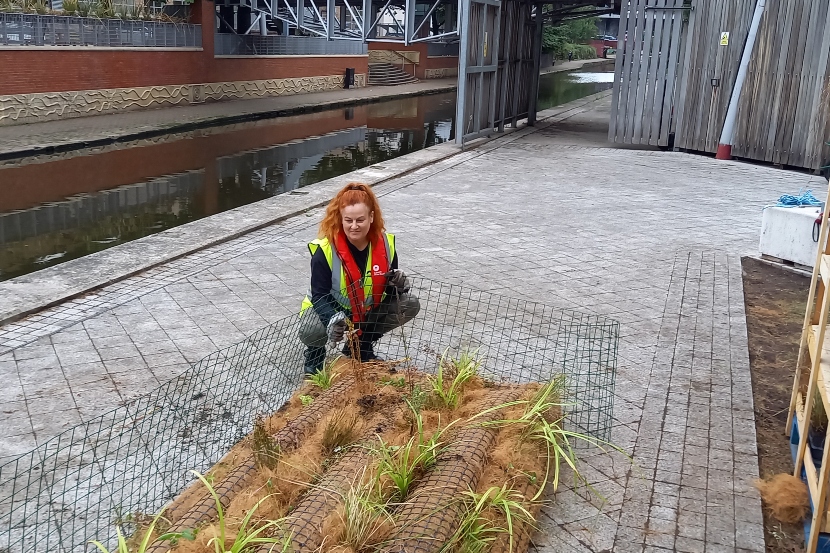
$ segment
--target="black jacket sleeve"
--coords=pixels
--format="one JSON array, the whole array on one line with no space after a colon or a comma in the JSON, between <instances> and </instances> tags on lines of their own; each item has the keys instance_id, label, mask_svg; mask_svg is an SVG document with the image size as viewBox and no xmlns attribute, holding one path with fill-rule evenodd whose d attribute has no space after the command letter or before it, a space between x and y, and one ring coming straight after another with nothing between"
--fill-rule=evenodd
<instances>
[{"instance_id":1,"label":"black jacket sleeve","mask_svg":"<svg viewBox=\"0 0 830 553\"><path fill-rule=\"evenodd\" d=\"M395 294L395 290L394 286L387 285L385 290L386 294L385 302L391 301ZM397 251L396 251L390 264L390 270L394 270L398 269L398 260Z\"/></svg>"},{"instance_id":2,"label":"black jacket sleeve","mask_svg":"<svg viewBox=\"0 0 830 553\"><path fill-rule=\"evenodd\" d=\"M331 296L331 291L332 273L322 249L318 248L311 259L311 299L313 303L313 307L324 326L327 325L330 319L337 311L335 299Z\"/></svg>"}]
</instances>

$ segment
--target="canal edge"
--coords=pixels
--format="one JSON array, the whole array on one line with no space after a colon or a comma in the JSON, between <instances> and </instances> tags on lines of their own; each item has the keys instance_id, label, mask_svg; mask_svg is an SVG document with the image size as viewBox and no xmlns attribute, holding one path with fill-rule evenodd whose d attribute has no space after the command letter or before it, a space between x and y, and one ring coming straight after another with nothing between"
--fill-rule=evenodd
<instances>
[{"instance_id":1,"label":"canal edge","mask_svg":"<svg viewBox=\"0 0 830 553\"><path fill-rule=\"evenodd\" d=\"M364 182L374 187L462 154L483 155L527 134L536 132L577 113L610 92L604 91L540 112L536 126L521 125L516 128L506 128L504 133L476 140L462 148L454 143L445 143L322 181L301 189L227 211L99 252L0 283L0 326L15 322L65 302L78 298L166 264L326 205L332 196L345 184L352 181ZM120 261L125 259L142 260L127 267ZM238 217L244 218L249 223L233 224ZM112 270L120 264L121 270ZM0 354L10 350L2 348Z\"/></svg>"},{"instance_id":2,"label":"canal edge","mask_svg":"<svg viewBox=\"0 0 830 553\"><path fill-rule=\"evenodd\" d=\"M212 116L199 120L160 126L156 128L105 136L98 138L46 145L37 145L11 150L0 151L0 162L35 156L48 155L154 138L160 136L240 123L293 116L349 107L365 105L400 99L441 94L457 90L457 85L445 85L438 87L402 92L393 92L372 96L366 96L304 104L284 108L249 112L241 114Z\"/></svg>"}]
</instances>

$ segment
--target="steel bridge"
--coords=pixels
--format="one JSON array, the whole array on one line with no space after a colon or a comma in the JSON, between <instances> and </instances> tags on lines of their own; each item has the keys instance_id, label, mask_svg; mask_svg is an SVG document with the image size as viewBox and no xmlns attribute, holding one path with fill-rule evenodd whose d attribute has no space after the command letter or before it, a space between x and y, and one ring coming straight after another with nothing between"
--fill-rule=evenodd
<instances>
[{"instance_id":1,"label":"steel bridge","mask_svg":"<svg viewBox=\"0 0 830 553\"><path fill-rule=\"evenodd\" d=\"M459 73L456 141L462 143L503 131L506 126L516 127L520 120L527 119L529 124L534 124L544 23L552 24L565 20L620 12L621 0L216 0L220 32L317 36L328 40L379 41L408 45L420 42L459 43Z\"/></svg>"}]
</instances>

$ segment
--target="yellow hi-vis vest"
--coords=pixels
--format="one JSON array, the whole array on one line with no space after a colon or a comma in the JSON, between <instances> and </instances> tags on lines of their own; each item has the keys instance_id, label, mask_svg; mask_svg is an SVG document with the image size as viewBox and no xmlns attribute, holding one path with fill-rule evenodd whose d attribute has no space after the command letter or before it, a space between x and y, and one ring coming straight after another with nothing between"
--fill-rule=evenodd
<instances>
[{"instance_id":1,"label":"yellow hi-vis vest","mask_svg":"<svg viewBox=\"0 0 830 553\"><path fill-rule=\"evenodd\" d=\"M348 296L346 276L342 261L334 248L327 238L320 238L307 244L312 257L318 249L322 250L332 272L331 294L340 305L346 310L351 310L351 305ZM372 285L372 245L370 241L367 259L367 264L364 270L364 276L363 280L364 286L365 306L370 308L373 302ZM383 236L384 245L386 249L387 259L390 266L395 255L395 235L386 232ZM310 290L302 302L300 314L304 313L312 304ZM384 292L383 298L387 297Z\"/></svg>"}]
</instances>

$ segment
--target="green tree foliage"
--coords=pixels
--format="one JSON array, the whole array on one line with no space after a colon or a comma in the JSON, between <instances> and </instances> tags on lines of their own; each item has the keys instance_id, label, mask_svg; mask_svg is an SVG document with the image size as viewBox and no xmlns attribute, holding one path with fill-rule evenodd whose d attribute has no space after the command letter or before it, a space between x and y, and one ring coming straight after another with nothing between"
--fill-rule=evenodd
<instances>
[{"instance_id":1,"label":"green tree foliage","mask_svg":"<svg viewBox=\"0 0 830 553\"><path fill-rule=\"evenodd\" d=\"M569 52L573 52L575 59L595 58L595 51L586 44L598 34L596 18L585 18L560 23L556 25L545 26L543 36L543 52L548 53L553 53L556 59L566 59Z\"/></svg>"}]
</instances>

